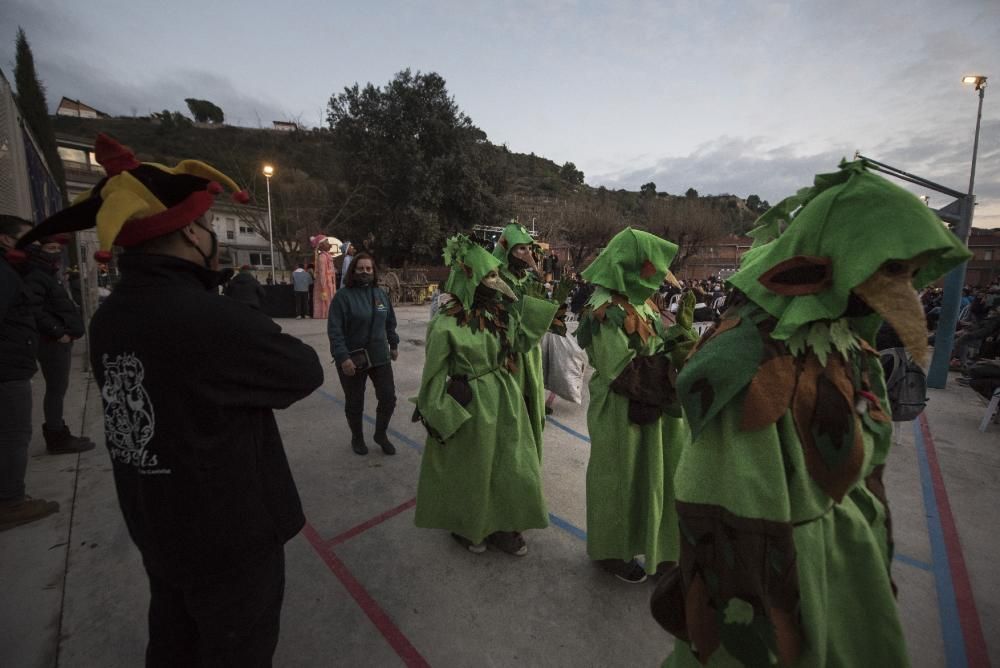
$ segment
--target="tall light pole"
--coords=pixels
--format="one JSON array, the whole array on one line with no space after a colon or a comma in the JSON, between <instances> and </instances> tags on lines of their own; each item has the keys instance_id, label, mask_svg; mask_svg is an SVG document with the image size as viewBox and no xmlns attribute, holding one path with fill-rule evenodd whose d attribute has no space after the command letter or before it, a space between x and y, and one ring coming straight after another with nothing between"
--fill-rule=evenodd
<instances>
[{"instance_id":1,"label":"tall light pole","mask_svg":"<svg viewBox=\"0 0 1000 668\"><path fill-rule=\"evenodd\" d=\"M945 388L954 341L954 335L959 313L966 273L966 262L948 274L945 280L944 294L938 326L935 337L934 354L928 376L928 386L940 389ZM971 230L975 203L974 196L975 176L983 101L987 77L980 75L970 75L963 77L962 82L974 85L979 94L978 108L968 192L962 207L962 216L955 230L956 237L966 246Z\"/></svg>"},{"instance_id":2,"label":"tall light pole","mask_svg":"<svg viewBox=\"0 0 1000 668\"><path fill-rule=\"evenodd\" d=\"M272 212L270 190L270 180L274 173L274 167L268 164L263 166L263 173L266 178L267 190L268 216L268 233L269 249L270 267L271 283L272 285L276 283L274 272L273 237L272 226Z\"/></svg>"}]
</instances>

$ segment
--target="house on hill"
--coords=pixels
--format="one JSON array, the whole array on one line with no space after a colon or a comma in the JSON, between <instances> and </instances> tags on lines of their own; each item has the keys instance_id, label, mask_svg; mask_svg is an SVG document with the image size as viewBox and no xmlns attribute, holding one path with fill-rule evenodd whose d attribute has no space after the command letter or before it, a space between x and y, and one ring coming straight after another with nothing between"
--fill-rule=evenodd
<instances>
[{"instance_id":1,"label":"house on hill","mask_svg":"<svg viewBox=\"0 0 1000 668\"><path fill-rule=\"evenodd\" d=\"M112 118L109 114L100 111L78 100L62 97L56 111L56 116L68 116L84 118Z\"/></svg>"}]
</instances>

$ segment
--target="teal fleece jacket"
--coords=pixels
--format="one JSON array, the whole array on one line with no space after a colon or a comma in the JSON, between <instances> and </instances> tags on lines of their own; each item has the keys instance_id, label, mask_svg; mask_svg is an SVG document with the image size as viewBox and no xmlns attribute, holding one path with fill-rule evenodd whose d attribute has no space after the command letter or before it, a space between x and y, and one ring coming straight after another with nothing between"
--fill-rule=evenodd
<instances>
[{"instance_id":1,"label":"teal fleece jacket","mask_svg":"<svg viewBox=\"0 0 1000 668\"><path fill-rule=\"evenodd\" d=\"M338 365L348 358L350 351L364 347L367 351L373 367L390 363L390 350L398 348L399 338L396 332L396 318L390 301L385 291L377 287L355 287L344 287L337 291L328 313L328 334L332 356Z\"/></svg>"}]
</instances>

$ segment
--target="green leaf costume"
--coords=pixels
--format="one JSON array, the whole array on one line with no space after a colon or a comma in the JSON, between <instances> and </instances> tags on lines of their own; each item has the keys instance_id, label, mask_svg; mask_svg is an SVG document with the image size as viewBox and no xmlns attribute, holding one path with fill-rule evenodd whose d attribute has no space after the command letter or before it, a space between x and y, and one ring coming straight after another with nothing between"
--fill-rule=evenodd
<instances>
[{"instance_id":1,"label":"green leaf costume","mask_svg":"<svg viewBox=\"0 0 1000 668\"><path fill-rule=\"evenodd\" d=\"M648 299L661 284L678 247L649 233L628 228L614 237L602 253L581 275L597 286L581 318L577 336L594 370L591 381L587 420L592 447L587 472L587 546L589 558L629 560L642 553L651 571L660 563L677 559L678 537L672 485L673 473L688 434L676 405L674 418L663 413L671 408L662 402L663 382L670 386L673 368L666 353L663 327L657 309ZM641 413L641 424L632 420Z\"/></svg>"},{"instance_id":2,"label":"green leaf costume","mask_svg":"<svg viewBox=\"0 0 1000 668\"><path fill-rule=\"evenodd\" d=\"M891 317L860 296L870 281L904 261L923 268L896 276L905 291L926 284L969 256L963 247L916 197L855 163L843 163L839 172L816 176L815 187L803 190L762 217L755 236L763 244L750 249L730 283L736 290L720 323L706 334L678 376L677 387L694 439L682 454L675 480L682 539L679 568L659 585L652 601L653 616L678 639L668 666L903 666L908 662L890 575L892 548L890 519L882 477L892 433L880 361L868 341L879 315Z\"/></svg>"},{"instance_id":3,"label":"green leaf costume","mask_svg":"<svg viewBox=\"0 0 1000 668\"><path fill-rule=\"evenodd\" d=\"M544 391L541 347L540 343L519 354L515 374L516 381L521 389L528 411L528 415L539 460L542 458L543 440L543 432L545 424L545 395ZM516 245L522 244L533 245L534 241L523 225L512 223L505 227L493 251L493 255L499 262L499 272L504 281L511 287L519 299L523 299L531 283L537 283L538 279L533 271L518 271L512 268L510 253Z\"/></svg>"},{"instance_id":4,"label":"green leaf costume","mask_svg":"<svg viewBox=\"0 0 1000 668\"><path fill-rule=\"evenodd\" d=\"M495 531L517 531L548 526L548 517L541 487L540 463L522 392L511 370L518 354L535 347L552 320L557 306L528 296L517 303L518 314L510 313L507 302L475 295L481 280L500 263L486 251L464 237L455 237L447 245L444 259L452 268L445 290L455 297L431 321L427 330L426 359L416 406L428 430L418 486L415 523L418 527L446 529L477 543ZM448 391L459 378L472 390L465 406Z\"/></svg>"}]
</instances>

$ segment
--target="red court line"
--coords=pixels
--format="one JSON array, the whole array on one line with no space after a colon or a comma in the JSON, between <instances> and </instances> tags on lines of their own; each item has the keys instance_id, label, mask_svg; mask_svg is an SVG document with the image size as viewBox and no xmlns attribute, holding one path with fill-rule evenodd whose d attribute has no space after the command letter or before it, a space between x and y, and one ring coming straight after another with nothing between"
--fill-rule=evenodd
<instances>
[{"instance_id":1,"label":"red court line","mask_svg":"<svg viewBox=\"0 0 1000 668\"><path fill-rule=\"evenodd\" d=\"M415 497L404 503L362 523L326 541L327 547L332 548L339 545L373 527L415 506L416 502Z\"/></svg>"},{"instance_id":2,"label":"red court line","mask_svg":"<svg viewBox=\"0 0 1000 668\"><path fill-rule=\"evenodd\" d=\"M968 665L976 668L990 665L983 633L956 526L940 468L932 435L925 412L919 418L927 453L927 458L938 508L940 522L945 543L959 618L965 644Z\"/></svg>"},{"instance_id":3,"label":"red court line","mask_svg":"<svg viewBox=\"0 0 1000 668\"><path fill-rule=\"evenodd\" d=\"M407 666L415 668L429 668L429 664L395 624L389 616L370 595L344 564L325 543L310 523L306 522L302 532L320 557L349 593Z\"/></svg>"}]
</instances>

